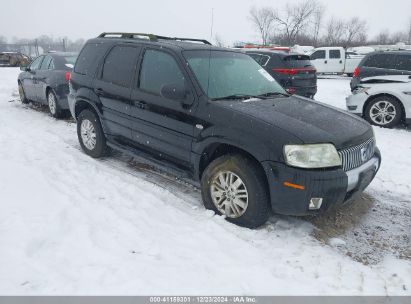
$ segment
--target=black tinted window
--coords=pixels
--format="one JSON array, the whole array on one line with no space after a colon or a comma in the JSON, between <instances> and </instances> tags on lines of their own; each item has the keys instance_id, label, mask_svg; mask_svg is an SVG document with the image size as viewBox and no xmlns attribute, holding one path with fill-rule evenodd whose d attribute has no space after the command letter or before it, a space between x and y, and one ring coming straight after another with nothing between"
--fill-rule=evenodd
<instances>
[{"instance_id":1,"label":"black tinted window","mask_svg":"<svg viewBox=\"0 0 411 304\"><path fill-rule=\"evenodd\" d=\"M161 90L162 86L166 84L174 84L178 86L184 87L185 82L183 74L174 58L170 55L164 52L155 50L147 50L144 55L140 75L140 82L139 87L143 90L154 93L159 95Z\"/></svg>"},{"instance_id":2,"label":"black tinted window","mask_svg":"<svg viewBox=\"0 0 411 304\"><path fill-rule=\"evenodd\" d=\"M46 56L42 63L40 68L41 70L45 70L49 69L50 62L52 61L52 57L48 56Z\"/></svg>"},{"instance_id":3,"label":"black tinted window","mask_svg":"<svg viewBox=\"0 0 411 304\"><path fill-rule=\"evenodd\" d=\"M329 58L332 59L339 59L341 58L341 54L340 50L330 50L329 53Z\"/></svg>"},{"instance_id":4,"label":"black tinted window","mask_svg":"<svg viewBox=\"0 0 411 304\"><path fill-rule=\"evenodd\" d=\"M394 56L394 69L402 70L411 71L411 55L401 55L403 54Z\"/></svg>"},{"instance_id":5,"label":"black tinted window","mask_svg":"<svg viewBox=\"0 0 411 304\"><path fill-rule=\"evenodd\" d=\"M97 60L100 52L99 51L100 45L95 43L92 43L85 45L80 54L79 55L78 59L77 59L74 71L77 73L85 75L89 75L94 72L94 64L96 60Z\"/></svg>"},{"instance_id":6,"label":"black tinted window","mask_svg":"<svg viewBox=\"0 0 411 304\"><path fill-rule=\"evenodd\" d=\"M288 67L294 68L297 67L297 68L304 67L308 67L312 66L309 56L305 55L290 55L292 56L287 56L283 59Z\"/></svg>"},{"instance_id":7,"label":"black tinted window","mask_svg":"<svg viewBox=\"0 0 411 304\"><path fill-rule=\"evenodd\" d=\"M320 59L324 59L326 58L326 54L325 50L319 50L315 52L310 56L311 60Z\"/></svg>"},{"instance_id":8,"label":"black tinted window","mask_svg":"<svg viewBox=\"0 0 411 304\"><path fill-rule=\"evenodd\" d=\"M260 54L247 54L250 55L257 63L262 64L260 63L262 56Z\"/></svg>"},{"instance_id":9,"label":"black tinted window","mask_svg":"<svg viewBox=\"0 0 411 304\"><path fill-rule=\"evenodd\" d=\"M130 86L135 69L136 59L138 53L138 49L134 47L122 46L115 46L110 52L106 58L104 64L102 75L102 80L122 86L126 87Z\"/></svg>"}]
</instances>

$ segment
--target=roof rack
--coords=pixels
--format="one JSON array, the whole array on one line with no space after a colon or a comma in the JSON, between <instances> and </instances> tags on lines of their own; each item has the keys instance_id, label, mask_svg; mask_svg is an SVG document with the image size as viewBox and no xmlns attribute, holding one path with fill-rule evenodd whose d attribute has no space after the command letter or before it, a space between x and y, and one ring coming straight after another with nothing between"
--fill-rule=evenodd
<instances>
[{"instance_id":1,"label":"roof rack","mask_svg":"<svg viewBox=\"0 0 411 304\"><path fill-rule=\"evenodd\" d=\"M159 39L163 40L167 40L195 42L200 42L208 45L212 44L208 41L203 39L183 38L174 37L158 36L153 34L137 33L133 33L113 32L104 32L97 37L99 38L117 38L138 39L147 39L151 41L158 41Z\"/></svg>"}]
</instances>

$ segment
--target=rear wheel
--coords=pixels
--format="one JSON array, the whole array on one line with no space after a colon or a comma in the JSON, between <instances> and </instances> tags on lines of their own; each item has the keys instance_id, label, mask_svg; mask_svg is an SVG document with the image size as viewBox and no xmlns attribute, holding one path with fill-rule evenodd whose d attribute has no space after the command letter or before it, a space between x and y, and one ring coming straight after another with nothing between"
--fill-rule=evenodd
<instances>
[{"instance_id":1,"label":"rear wheel","mask_svg":"<svg viewBox=\"0 0 411 304\"><path fill-rule=\"evenodd\" d=\"M266 222L270 213L270 207L269 196L264 174L259 166L252 160L240 154L222 156L211 162L205 170L202 176L201 182L203 202L206 208L212 210L221 215L225 215L227 221L244 227L253 228L260 226Z\"/></svg>"},{"instance_id":2,"label":"rear wheel","mask_svg":"<svg viewBox=\"0 0 411 304\"><path fill-rule=\"evenodd\" d=\"M103 156L107 153L106 139L101 126L98 116L93 112L85 108L80 114L77 121L77 132L79 141L82 148L85 153L94 158L98 158Z\"/></svg>"},{"instance_id":3,"label":"rear wheel","mask_svg":"<svg viewBox=\"0 0 411 304\"><path fill-rule=\"evenodd\" d=\"M367 121L375 125L388 128L392 128L400 123L403 115L403 111L400 102L396 98L389 96L379 96L381 97L374 98L366 107L364 115Z\"/></svg>"},{"instance_id":4,"label":"rear wheel","mask_svg":"<svg viewBox=\"0 0 411 304\"><path fill-rule=\"evenodd\" d=\"M25 93L23 86L21 82L18 83L18 88L20 99L23 104L28 104L29 102L29 101L26 96Z\"/></svg>"},{"instance_id":5,"label":"rear wheel","mask_svg":"<svg viewBox=\"0 0 411 304\"><path fill-rule=\"evenodd\" d=\"M47 100L50 114L55 118L60 118L63 116L63 112L58 103L57 98L53 91L50 89L48 92L47 96Z\"/></svg>"}]
</instances>

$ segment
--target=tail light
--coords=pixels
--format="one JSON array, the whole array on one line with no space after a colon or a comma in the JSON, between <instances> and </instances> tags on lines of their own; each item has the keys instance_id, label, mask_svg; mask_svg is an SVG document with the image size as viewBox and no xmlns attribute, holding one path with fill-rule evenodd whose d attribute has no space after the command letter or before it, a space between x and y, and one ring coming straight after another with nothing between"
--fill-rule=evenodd
<instances>
[{"instance_id":1,"label":"tail light","mask_svg":"<svg viewBox=\"0 0 411 304\"><path fill-rule=\"evenodd\" d=\"M290 87L291 88L287 88L286 91L290 94L295 94L296 92L296 88Z\"/></svg>"},{"instance_id":2,"label":"tail light","mask_svg":"<svg viewBox=\"0 0 411 304\"><path fill-rule=\"evenodd\" d=\"M65 74L65 79L68 83L69 79L70 81L71 75L70 71L66 71Z\"/></svg>"},{"instance_id":3,"label":"tail light","mask_svg":"<svg viewBox=\"0 0 411 304\"><path fill-rule=\"evenodd\" d=\"M299 68L283 69L279 69L275 68L271 70L274 72L276 72L280 74L290 75L294 75L305 72L312 73L316 73L316 69L310 68Z\"/></svg>"},{"instance_id":4,"label":"tail light","mask_svg":"<svg viewBox=\"0 0 411 304\"><path fill-rule=\"evenodd\" d=\"M360 68L358 67L356 67L353 73L353 77L358 77L360 73Z\"/></svg>"}]
</instances>

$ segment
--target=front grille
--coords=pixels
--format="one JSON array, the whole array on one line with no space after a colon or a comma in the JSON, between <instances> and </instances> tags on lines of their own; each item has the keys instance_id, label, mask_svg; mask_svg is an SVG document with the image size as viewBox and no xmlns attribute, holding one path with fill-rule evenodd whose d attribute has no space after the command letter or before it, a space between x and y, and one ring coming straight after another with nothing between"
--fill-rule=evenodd
<instances>
[{"instance_id":1,"label":"front grille","mask_svg":"<svg viewBox=\"0 0 411 304\"><path fill-rule=\"evenodd\" d=\"M345 149L341 150L338 152L342 162L342 166L344 171L348 171L358 167L372 158L374 154L375 150L375 142L374 138L370 138L370 139L359 145L355 146Z\"/></svg>"}]
</instances>

